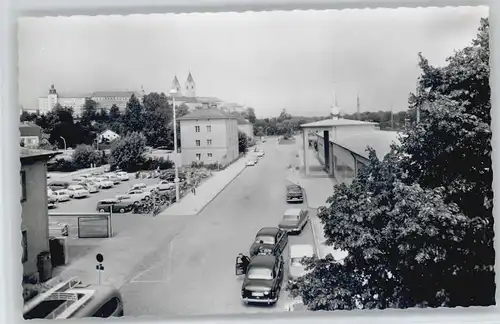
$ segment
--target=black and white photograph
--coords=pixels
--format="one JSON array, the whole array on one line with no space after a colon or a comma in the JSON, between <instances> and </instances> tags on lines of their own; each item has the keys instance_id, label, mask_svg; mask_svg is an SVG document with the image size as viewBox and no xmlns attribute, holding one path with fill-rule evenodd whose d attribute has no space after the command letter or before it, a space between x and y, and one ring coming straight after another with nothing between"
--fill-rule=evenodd
<instances>
[{"instance_id":1,"label":"black and white photograph","mask_svg":"<svg viewBox=\"0 0 500 324\"><path fill-rule=\"evenodd\" d=\"M193 316L303 313L369 310L451 308L495 305L495 258L494 241L489 12L488 6L436 7L114 15L22 17L17 20L20 174L22 211L19 248L22 271L23 319L107 318L152 316L162 319Z\"/></svg>"}]
</instances>

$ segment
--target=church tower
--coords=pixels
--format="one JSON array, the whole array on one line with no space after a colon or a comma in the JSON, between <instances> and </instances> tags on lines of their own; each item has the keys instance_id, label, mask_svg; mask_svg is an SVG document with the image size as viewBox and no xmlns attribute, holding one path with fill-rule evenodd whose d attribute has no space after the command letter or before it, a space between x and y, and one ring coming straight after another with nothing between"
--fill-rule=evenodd
<instances>
[{"instance_id":1,"label":"church tower","mask_svg":"<svg viewBox=\"0 0 500 324\"><path fill-rule=\"evenodd\" d=\"M196 85L193 78L191 74L191 72L189 72L185 86L185 96L188 97L196 97Z\"/></svg>"},{"instance_id":2,"label":"church tower","mask_svg":"<svg viewBox=\"0 0 500 324\"><path fill-rule=\"evenodd\" d=\"M52 84L50 89L49 90L48 98L47 107L49 110L52 110L58 102L58 96L55 88L53 84Z\"/></svg>"},{"instance_id":3,"label":"church tower","mask_svg":"<svg viewBox=\"0 0 500 324\"><path fill-rule=\"evenodd\" d=\"M178 76L174 76L174 80L173 80L171 89L175 89L177 92L176 97L182 96L182 89L177 77Z\"/></svg>"}]
</instances>

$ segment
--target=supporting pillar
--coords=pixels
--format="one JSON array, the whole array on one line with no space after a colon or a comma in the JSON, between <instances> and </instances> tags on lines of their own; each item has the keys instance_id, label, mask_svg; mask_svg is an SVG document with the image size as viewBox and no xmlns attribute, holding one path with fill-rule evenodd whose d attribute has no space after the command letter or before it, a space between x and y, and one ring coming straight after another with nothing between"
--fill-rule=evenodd
<instances>
[{"instance_id":1,"label":"supporting pillar","mask_svg":"<svg viewBox=\"0 0 500 324\"><path fill-rule=\"evenodd\" d=\"M307 129L303 129L303 162L305 175L308 176L309 174L309 153L308 138L308 134L309 130Z\"/></svg>"},{"instance_id":2,"label":"supporting pillar","mask_svg":"<svg viewBox=\"0 0 500 324\"><path fill-rule=\"evenodd\" d=\"M326 169L327 172L330 173L330 139L329 137L330 135L328 130L324 130L323 133L323 138L324 144L323 142L324 148L324 165Z\"/></svg>"}]
</instances>

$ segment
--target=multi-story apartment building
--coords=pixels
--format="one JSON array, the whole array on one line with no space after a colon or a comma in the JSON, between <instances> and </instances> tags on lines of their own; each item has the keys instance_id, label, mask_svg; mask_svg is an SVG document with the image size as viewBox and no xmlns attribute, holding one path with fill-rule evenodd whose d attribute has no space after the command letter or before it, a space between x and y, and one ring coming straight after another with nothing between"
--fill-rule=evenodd
<instances>
[{"instance_id":1,"label":"multi-story apartment building","mask_svg":"<svg viewBox=\"0 0 500 324\"><path fill-rule=\"evenodd\" d=\"M214 108L196 110L180 118L182 165L189 165L193 162L214 163L228 164L238 158L239 153L238 148L238 125L236 117L226 114Z\"/></svg>"}]
</instances>

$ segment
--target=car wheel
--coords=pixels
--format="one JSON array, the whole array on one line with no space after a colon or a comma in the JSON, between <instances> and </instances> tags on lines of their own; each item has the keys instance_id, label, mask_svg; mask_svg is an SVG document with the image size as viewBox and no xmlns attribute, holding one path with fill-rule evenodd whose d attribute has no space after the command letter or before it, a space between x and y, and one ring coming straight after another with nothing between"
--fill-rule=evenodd
<instances>
[{"instance_id":1,"label":"car wheel","mask_svg":"<svg viewBox=\"0 0 500 324\"><path fill-rule=\"evenodd\" d=\"M124 208L120 208L119 211L119 212L123 214L124 212L125 214L125 209Z\"/></svg>"},{"instance_id":2,"label":"car wheel","mask_svg":"<svg viewBox=\"0 0 500 324\"><path fill-rule=\"evenodd\" d=\"M100 210L99 208L99 212L104 213L105 211L105 210L101 208Z\"/></svg>"}]
</instances>

